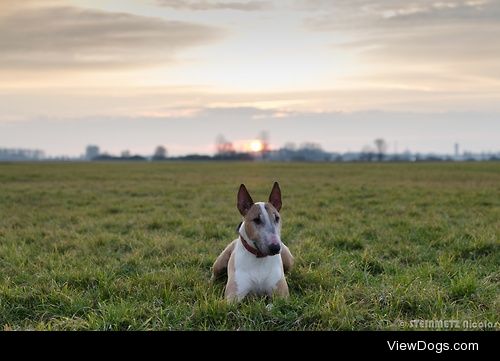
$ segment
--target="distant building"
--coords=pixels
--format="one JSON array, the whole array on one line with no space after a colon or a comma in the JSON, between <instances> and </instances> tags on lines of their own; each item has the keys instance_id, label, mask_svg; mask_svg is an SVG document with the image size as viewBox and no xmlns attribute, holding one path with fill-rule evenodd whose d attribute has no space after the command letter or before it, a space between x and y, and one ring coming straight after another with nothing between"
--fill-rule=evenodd
<instances>
[{"instance_id":1,"label":"distant building","mask_svg":"<svg viewBox=\"0 0 500 361\"><path fill-rule=\"evenodd\" d=\"M45 159L45 154L42 150L22 149L0 148L0 161L37 161Z\"/></svg>"},{"instance_id":2,"label":"distant building","mask_svg":"<svg viewBox=\"0 0 500 361\"><path fill-rule=\"evenodd\" d=\"M288 144L284 147L277 150L271 151L269 153L268 159L275 161L303 161L307 162L326 161L330 161L338 158L338 154L336 154L334 159L332 154L324 151L319 144L313 143L304 143L298 148L291 144Z\"/></svg>"},{"instance_id":3,"label":"distant building","mask_svg":"<svg viewBox=\"0 0 500 361\"><path fill-rule=\"evenodd\" d=\"M88 145L86 148L85 159L87 160L91 160L98 157L100 154L100 150L98 146L94 145Z\"/></svg>"}]
</instances>

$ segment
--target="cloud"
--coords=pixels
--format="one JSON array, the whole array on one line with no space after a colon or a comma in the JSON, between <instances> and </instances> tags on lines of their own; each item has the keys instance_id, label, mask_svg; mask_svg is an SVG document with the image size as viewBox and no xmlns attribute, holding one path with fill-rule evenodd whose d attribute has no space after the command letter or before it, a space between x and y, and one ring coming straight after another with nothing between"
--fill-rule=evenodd
<instances>
[{"instance_id":1,"label":"cloud","mask_svg":"<svg viewBox=\"0 0 500 361\"><path fill-rule=\"evenodd\" d=\"M65 88L50 88L0 89L0 124L17 120L21 121L35 117L40 119L49 118L69 119L76 117L93 117L97 118L134 116L163 117L181 116L185 117L200 116L206 107L218 111L217 117L234 120L245 112L251 118L262 118L268 115L289 115L293 112L355 111L375 109L387 111L400 111L439 112L449 110L459 111L478 110L500 113L500 93L498 86L486 85L478 90L473 83L453 78L431 76L427 74L404 73L378 74L353 79L360 82L385 83L387 77L395 77L408 87L366 88L291 91L287 92L215 92L209 87L151 87L130 89L119 84L108 87L86 88L81 86ZM444 83L449 90L429 90L424 88ZM413 85L423 83L424 89L417 89ZM259 108L259 112L250 111L249 108ZM237 114L232 112L238 107Z\"/></svg>"},{"instance_id":2,"label":"cloud","mask_svg":"<svg viewBox=\"0 0 500 361\"><path fill-rule=\"evenodd\" d=\"M108 12L65 6L29 6L20 7L7 3L6 9L11 9L0 16L0 68L6 69L89 68L117 66L140 66L171 61L176 53L181 49L213 42L223 36L223 30L216 28L187 22L171 21L123 13Z\"/></svg>"},{"instance_id":3,"label":"cloud","mask_svg":"<svg viewBox=\"0 0 500 361\"><path fill-rule=\"evenodd\" d=\"M341 0L326 1L322 0L307 0L300 2L302 10L306 10L316 13L306 19L306 24L310 29L327 31L332 30L389 30L409 28L425 31L432 27L440 28L453 25L483 24L488 23L498 25L500 17L500 2L488 0L437 1L433 0L410 1L394 0L375 1L363 0L355 0L351 1Z\"/></svg>"},{"instance_id":4,"label":"cloud","mask_svg":"<svg viewBox=\"0 0 500 361\"><path fill-rule=\"evenodd\" d=\"M2 0L0 4L0 8L3 13L10 11L36 7L40 7L52 5L62 5L64 0L21 0L23 1L15 0Z\"/></svg>"},{"instance_id":5,"label":"cloud","mask_svg":"<svg viewBox=\"0 0 500 361\"><path fill-rule=\"evenodd\" d=\"M500 34L500 2L489 0L423 0L419 1L395 0L351 0L307 0L298 2L303 11L307 11L305 25L309 30L317 32L330 32L337 35L332 45L333 49L355 53L364 64L407 73L449 76L468 81L482 81L499 82L500 64L491 60L500 58L500 47L495 34ZM390 73L385 82L395 82L395 78L390 79Z\"/></svg>"},{"instance_id":6,"label":"cloud","mask_svg":"<svg viewBox=\"0 0 500 361\"><path fill-rule=\"evenodd\" d=\"M490 67L496 63L490 60L500 58L500 43L493 40L500 31L500 26L478 25L464 25L460 27L442 27L438 33L431 31L400 31L395 33L379 34L375 33L366 35L359 40L332 45L336 48L358 51L365 61L383 60L387 65L399 63L405 65L431 63L437 66L442 65L454 66L480 62ZM478 67L477 72L486 69ZM492 70L491 75L497 72Z\"/></svg>"},{"instance_id":7,"label":"cloud","mask_svg":"<svg viewBox=\"0 0 500 361\"><path fill-rule=\"evenodd\" d=\"M270 2L266 1L214 1L200 0L196 1L176 0L156 0L159 5L179 10L192 10L196 11L213 10L227 10L250 11L256 11L265 9L270 7Z\"/></svg>"}]
</instances>

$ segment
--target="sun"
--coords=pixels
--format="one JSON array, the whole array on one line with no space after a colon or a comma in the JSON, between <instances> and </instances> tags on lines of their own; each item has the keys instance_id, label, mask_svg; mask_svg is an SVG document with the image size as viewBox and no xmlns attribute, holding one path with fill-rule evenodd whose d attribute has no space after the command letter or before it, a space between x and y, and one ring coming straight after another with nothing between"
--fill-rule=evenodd
<instances>
[{"instance_id":1,"label":"sun","mask_svg":"<svg viewBox=\"0 0 500 361\"><path fill-rule=\"evenodd\" d=\"M262 141L258 140L251 140L249 144L249 149L253 152L260 152L262 151L264 147Z\"/></svg>"}]
</instances>

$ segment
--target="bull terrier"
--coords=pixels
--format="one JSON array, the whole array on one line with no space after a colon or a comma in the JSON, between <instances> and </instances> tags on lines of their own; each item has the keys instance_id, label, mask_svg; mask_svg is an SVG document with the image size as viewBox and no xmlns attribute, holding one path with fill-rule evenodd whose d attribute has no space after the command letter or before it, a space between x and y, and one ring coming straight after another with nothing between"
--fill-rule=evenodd
<instances>
[{"instance_id":1,"label":"bull terrier","mask_svg":"<svg viewBox=\"0 0 500 361\"><path fill-rule=\"evenodd\" d=\"M240 301L249 294L275 296L287 298L289 294L288 286L284 274L291 269L294 259L287 246L283 244L280 236L282 220L279 212L282 206L280 185L275 181L268 202L254 202L244 184L240 185L237 197L237 207L243 219L238 228L239 237L230 243L217 258L212 268L212 280L217 278L226 272L228 277L225 289L225 297L228 302Z\"/></svg>"}]
</instances>

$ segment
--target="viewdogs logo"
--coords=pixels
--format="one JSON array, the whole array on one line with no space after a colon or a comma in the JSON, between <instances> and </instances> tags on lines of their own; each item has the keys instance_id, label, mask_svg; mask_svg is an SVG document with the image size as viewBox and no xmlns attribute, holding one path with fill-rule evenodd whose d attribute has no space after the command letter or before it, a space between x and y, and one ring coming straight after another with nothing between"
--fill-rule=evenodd
<instances>
[{"instance_id":1,"label":"viewdogs logo","mask_svg":"<svg viewBox=\"0 0 500 361\"><path fill-rule=\"evenodd\" d=\"M478 350L478 343L467 343L463 344L457 343L451 347L449 343L435 343L423 341L419 340L421 341L413 342L401 343L397 341L387 341L388 346L390 351L433 351L439 354L444 351L453 350Z\"/></svg>"}]
</instances>

